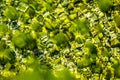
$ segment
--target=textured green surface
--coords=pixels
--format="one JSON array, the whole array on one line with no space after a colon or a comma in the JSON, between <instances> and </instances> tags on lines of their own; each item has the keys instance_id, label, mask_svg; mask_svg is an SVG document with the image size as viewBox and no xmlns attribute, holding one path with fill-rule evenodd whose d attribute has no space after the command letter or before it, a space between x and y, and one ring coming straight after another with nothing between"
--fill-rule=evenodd
<instances>
[{"instance_id":1,"label":"textured green surface","mask_svg":"<svg viewBox=\"0 0 120 80\"><path fill-rule=\"evenodd\" d=\"M120 79L120 21L120 0L0 0L0 80L115 80Z\"/></svg>"}]
</instances>

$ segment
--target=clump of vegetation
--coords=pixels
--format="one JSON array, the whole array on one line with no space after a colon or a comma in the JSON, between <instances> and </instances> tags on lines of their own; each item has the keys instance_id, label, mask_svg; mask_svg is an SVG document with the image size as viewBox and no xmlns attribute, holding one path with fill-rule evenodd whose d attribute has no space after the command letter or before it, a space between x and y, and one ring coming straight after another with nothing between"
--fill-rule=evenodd
<instances>
[{"instance_id":1,"label":"clump of vegetation","mask_svg":"<svg viewBox=\"0 0 120 80\"><path fill-rule=\"evenodd\" d=\"M120 79L120 65L119 67L120 61L120 23L119 25L120 17L120 0L0 0L0 80L105 80L103 79L111 80L115 80Z\"/></svg>"},{"instance_id":2,"label":"clump of vegetation","mask_svg":"<svg viewBox=\"0 0 120 80\"><path fill-rule=\"evenodd\" d=\"M101 11L106 12L109 10L111 10L109 9L113 6L112 1L113 0L98 0L98 5Z\"/></svg>"},{"instance_id":3,"label":"clump of vegetation","mask_svg":"<svg viewBox=\"0 0 120 80\"><path fill-rule=\"evenodd\" d=\"M19 33L15 35L14 36L12 39L13 44L17 47L20 48L29 48L27 49L31 48L34 48L35 46L36 41L35 43L35 41L30 34L26 33Z\"/></svg>"},{"instance_id":4,"label":"clump of vegetation","mask_svg":"<svg viewBox=\"0 0 120 80\"><path fill-rule=\"evenodd\" d=\"M68 39L66 35L66 34L63 33L63 32L59 32L61 33L56 34L54 39L55 39L56 44L62 46L63 44L63 46L68 43Z\"/></svg>"},{"instance_id":5,"label":"clump of vegetation","mask_svg":"<svg viewBox=\"0 0 120 80\"><path fill-rule=\"evenodd\" d=\"M0 38L1 38L6 34L8 30L8 26L5 24L0 24Z\"/></svg>"},{"instance_id":6,"label":"clump of vegetation","mask_svg":"<svg viewBox=\"0 0 120 80\"><path fill-rule=\"evenodd\" d=\"M15 7L9 6L8 6L4 12L4 16L6 16L6 18L13 20L18 19L19 14L16 9Z\"/></svg>"}]
</instances>

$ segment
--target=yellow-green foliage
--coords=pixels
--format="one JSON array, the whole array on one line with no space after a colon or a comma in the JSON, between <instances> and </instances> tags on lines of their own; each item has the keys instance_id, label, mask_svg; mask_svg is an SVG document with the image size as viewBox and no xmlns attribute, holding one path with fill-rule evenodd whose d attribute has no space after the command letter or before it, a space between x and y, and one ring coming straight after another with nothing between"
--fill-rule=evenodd
<instances>
[{"instance_id":1,"label":"yellow-green foliage","mask_svg":"<svg viewBox=\"0 0 120 80\"><path fill-rule=\"evenodd\" d=\"M88 50L88 53L93 54L97 54L97 50L96 46L92 43L90 42L86 42L85 44L85 48L89 49Z\"/></svg>"},{"instance_id":2,"label":"yellow-green foliage","mask_svg":"<svg viewBox=\"0 0 120 80\"><path fill-rule=\"evenodd\" d=\"M85 56L77 60L77 63L78 67L83 67L81 68L86 67L87 67L91 64L90 57L89 56Z\"/></svg>"},{"instance_id":3,"label":"yellow-green foliage","mask_svg":"<svg viewBox=\"0 0 120 80\"><path fill-rule=\"evenodd\" d=\"M0 59L1 65L5 65L7 63L12 63L10 64L14 63L15 59L15 53L9 49L4 49L0 50Z\"/></svg>"},{"instance_id":4,"label":"yellow-green foliage","mask_svg":"<svg viewBox=\"0 0 120 80\"><path fill-rule=\"evenodd\" d=\"M120 28L120 21L119 23L120 19L120 16L117 12L114 16L114 21L115 21L118 28Z\"/></svg>"},{"instance_id":5,"label":"yellow-green foliage","mask_svg":"<svg viewBox=\"0 0 120 80\"><path fill-rule=\"evenodd\" d=\"M119 67L120 61L120 23L119 25L120 17L120 0L0 0L0 80L77 80L93 80L116 80L120 78L120 65Z\"/></svg>"},{"instance_id":6,"label":"yellow-green foliage","mask_svg":"<svg viewBox=\"0 0 120 80\"><path fill-rule=\"evenodd\" d=\"M34 48L35 46L35 42L31 35L27 33L19 33L15 35L12 39L13 44L17 47L20 48Z\"/></svg>"},{"instance_id":7,"label":"yellow-green foliage","mask_svg":"<svg viewBox=\"0 0 120 80\"><path fill-rule=\"evenodd\" d=\"M112 5L112 0L98 0L98 5L101 11L106 12L109 10L110 10L110 9L113 4Z\"/></svg>"},{"instance_id":8,"label":"yellow-green foliage","mask_svg":"<svg viewBox=\"0 0 120 80\"><path fill-rule=\"evenodd\" d=\"M18 18L19 14L16 9L15 7L9 6L8 6L4 12L4 15L9 19L10 19L14 20Z\"/></svg>"},{"instance_id":9,"label":"yellow-green foliage","mask_svg":"<svg viewBox=\"0 0 120 80\"><path fill-rule=\"evenodd\" d=\"M0 24L0 38L7 33L8 30L8 26L5 24Z\"/></svg>"},{"instance_id":10,"label":"yellow-green foliage","mask_svg":"<svg viewBox=\"0 0 120 80\"><path fill-rule=\"evenodd\" d=\"M82 34L83 35L89 32L89 28L87 27L89 27L88 22L86 19L80 19L82 20L77 19L73 21L73 23L74 21L73 26L72 25L69 29L70 32L78 32Z\"/></svg>"},{"instance_id":11,"label":"yellow-green foliage","mask_svg":"<svg viewBox=\"0 0 120 80\"><path fill-rule=\"evenodd\" d=\"M57 45L62 45L67 43L68 41L66 34L65 34L62 32L61 32L56 35L55 36L55 41Z\"/></svg>"},{"instance_id":12,"label":"yellow-green foliage","mask_svg":"<svg viewBox=\"0 0 120 80\"><path fill-rule=\"evenodd\" d=\"M13 80L77 80L74 75L73 75L69 72L70 71L66 69L58 70L53 70L49 69L46 65L43 65L39 64L39 61L35 59L33 59L35 58L31 56L31 59L28 59L31 61L27 61L31 63L26 63L30 65L27 65L26 70L19 72L19 74L17 74L14 78L13 76Z\"/></svg>"},{"instance_id":13,"label":"yellow-green foliage","mask_svg":"<svg viewBox=\"0 0 120 80\"><path fill-rule=\"evenodd\" d=\"M26 42L26 35L22 33L18 35L17 35L12 38L12 41L16 47L22 48L26 47L27 43Z\"/></svg>"}]
</instances>

